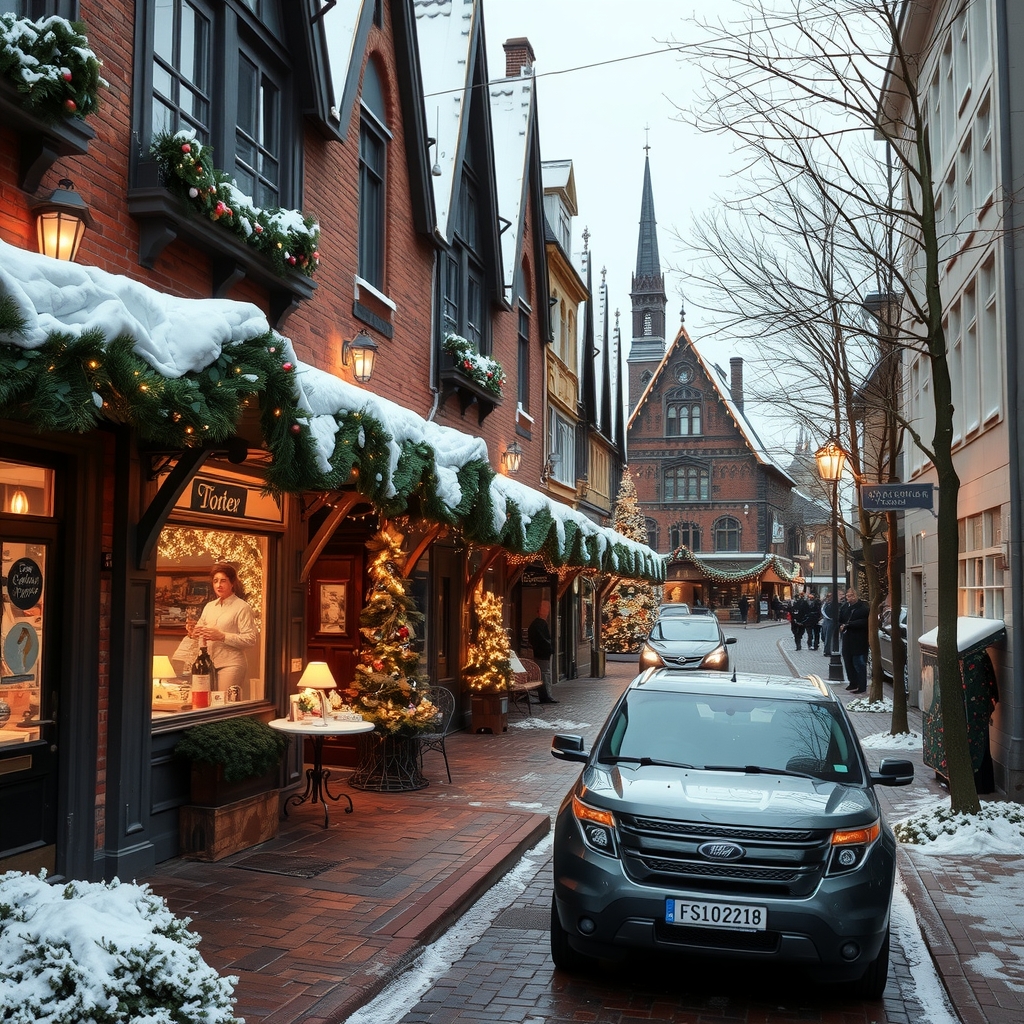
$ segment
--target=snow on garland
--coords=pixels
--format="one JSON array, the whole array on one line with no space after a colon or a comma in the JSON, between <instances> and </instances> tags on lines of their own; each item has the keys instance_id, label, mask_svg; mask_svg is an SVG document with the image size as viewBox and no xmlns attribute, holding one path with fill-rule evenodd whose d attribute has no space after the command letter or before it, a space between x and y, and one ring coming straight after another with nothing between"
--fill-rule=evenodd
<instances>
[{"instance_id":1,"label":"snow on garland","mask_svg":"<svg viewBox=\"0 0 1024 1024\"><path fill-rule=\"evenodd\" d=\"M189 918L175 918L164 901L145 885L75 881L62 885L48 885L44 874L36 876L11 871L0 875L0 1017L11 1024L76 1024L86 1020L101 1024L136 1024L174 1021L180 1024L242 1024L233 1014L235 977L221 977L197 953L200 936L188 930Z\"/></svg>"},{"instance_id":2,"label":"snow on garland","mask_svg":"<svg viewBox=\"0 0 1024 1024\"><path fill-rule=\"evenodd\" d=\"M792 582L800 578L799 568L794 571L780 556L771 554L755 565L740 570L725 570L711 565L702 559L685 545L681 545L669 554L668 561L687 561L698 567L705 577L715 582L728 583L746 582L757 578L770 568L783 579Z\"/></svg>"},{"instance_id":3,"label":"snow on garland","mask_svg":"<svg viewBox=\"0 0 1024 1024\"><path fill-rule=\"evenodd\" d=\"M9 81L21 96L24 107L46 122L57 123L70 117L84 118L97 109L99 88L108 84L100 76L101 63L89 46L83 25L56 16L35 20L0 13L0 78Z\"/></svg>"},{"instance_id":4,"label":"snow on garland","mask_svg":"<svg viewBox=\"0 0 1024 1024\"><path fill-rule=\"evenodd\" d=\"M500 397L503 393L506 377L501 364L495 360L479 353L467 339L453 333L448 333L444 340L444 350L454 358L456 368L487 390Z\"/></svg>"},{"instance_id":5,"label":"snow on garland","mask_svg":"<svg viewBox=\"0 0 1024 1024\"><path fill-rule=\"evenodd\" d=\"M266 483L275 491L334 490L353 483L386 516L402 514L415 494L424 519L461 527L468 540L485 545L499 544L519 554L542 554L552 565L573 565L658 581L665 578L665 561L648 548L596 524L577 511L492 471L484 439L425 420L405 408L298 360L290 340L270 330L264 315L254 305L230 300L176 298L100 269L50 259L0 242L0 415L29 422L40 430L82 433L107 420L134 425L143 439L176 449L223 441L234 433L245 402L259 401L262 432L271 456Z\"/></svg>"},{"instance_id":6,"label":"snow on garland","mask_svg":"<svg viewBox=\"0 0 1024 1024\"><path fill-rule=\"evenodd\" d=\"M279 209L262 210L254 204L252 198L244 195L227 172L215 168L212 148L197 141L195 130L183 130L173 134L163 132L154 137L150 152L160 165L168 189L183 199L188 206L230 232L271 261L280 276L293 268L311 277L319 265L319 226L312 217L299 211Z\"/></svg>"}]
</instances>

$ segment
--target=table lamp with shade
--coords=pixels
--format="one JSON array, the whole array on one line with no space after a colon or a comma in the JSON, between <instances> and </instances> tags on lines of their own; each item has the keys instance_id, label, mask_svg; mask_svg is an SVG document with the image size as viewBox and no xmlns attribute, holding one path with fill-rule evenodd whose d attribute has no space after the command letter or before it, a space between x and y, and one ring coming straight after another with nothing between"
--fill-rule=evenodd
<instances>
[{"instance_id":1,"label":"table lamp with shade","mask_svg":"<svg viewBox=\"0 0 1024 1024\"><path fill-rule=\"evenodd\" d=\"M330 706L327 696L328 691L336 688L336 682L326 662L314 661L307 664L299 680L298 685L300 689L311 688L319 691L321 700L321 718L320 725L326 726L329 715Z\"/></svg>"},{"instance_id":2,"label":"table lamp with shade","mask_svg":"<svg viewBox=\"0 0 1024 1024\"><path fill-rule=\"evenodd\" d=\"M154 655L152 659L152 676L154 701L165 701L174 699L168 692L167 687L173 683L177 688L177 697L183 700L187 694L182 696L180 681L178 673L167 655Z\"/></svg>"}]
</instances>

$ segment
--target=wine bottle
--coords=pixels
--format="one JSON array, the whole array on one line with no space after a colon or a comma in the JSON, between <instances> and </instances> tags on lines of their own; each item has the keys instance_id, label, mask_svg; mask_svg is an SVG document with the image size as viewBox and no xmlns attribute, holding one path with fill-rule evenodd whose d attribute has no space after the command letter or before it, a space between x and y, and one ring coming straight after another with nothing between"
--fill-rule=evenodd
<instances>
[{"instance_id":1,"label":"wine bottle","mask_svg":"<svg viewBox=\"0 0 1024 1024\"><path fill-rule=\"evenodd\" d=\"M193 708L205 708L210 706L210 693L214 685L216 672L211 658L207 650L207 643L204 637L200 642L200 650L191 668L191 696Z\"/></svg>"}]
</instances>

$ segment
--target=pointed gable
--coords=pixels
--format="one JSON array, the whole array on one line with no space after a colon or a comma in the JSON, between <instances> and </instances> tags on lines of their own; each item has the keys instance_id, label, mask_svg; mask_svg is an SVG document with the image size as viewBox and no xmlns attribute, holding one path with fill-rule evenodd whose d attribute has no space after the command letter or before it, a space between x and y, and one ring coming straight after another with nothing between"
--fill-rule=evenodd
<instances>
[{"instance_id":1,"label":"pointed gable","mask_svg":"<svg viewBox=\"0 0 1024 1024\"><path fill-rule=\"evenodd\" d=\"M771 457L767 448L741 410L729 389L729 382L723 369L704 358L694 344L685 328L681 326L678 333L647 384L629 418L628 428L632 428L644 410L653 393L662 388L675 386L668 376L668 366L685 353L695 359L705 380L711 385L714 393L741 435L744 443L759 464L775 472L791 486L795 484L787 472Z\"/></svg>"}]
</instances>

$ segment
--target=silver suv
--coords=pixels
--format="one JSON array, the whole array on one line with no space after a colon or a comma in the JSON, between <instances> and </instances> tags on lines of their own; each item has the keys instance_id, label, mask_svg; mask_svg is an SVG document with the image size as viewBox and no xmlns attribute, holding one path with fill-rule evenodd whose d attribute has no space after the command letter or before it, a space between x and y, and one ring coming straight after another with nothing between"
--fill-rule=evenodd
<instances>
[{"instance_id":1,"label":"silver suv","mask_svg":"<svg viewBox=\"0 0 1024 1024\"><path fill-rule=\"evenodd\" d=\"M747 960L812 968L816 980L851 982L862 997L880 998L888 972L890 906L895 866L895 841L884 820L873 787L912 782L913 762L889 759L872 774L840 701L820 680L653 669L635 678L618 701L589 753L580 736L555 735L552 755L586 765L560 807L555 826L551 950L557 968L581 969L592 959L620 959L631 950L674 951L682 955Z\"/></svg>"}]
</instances>

